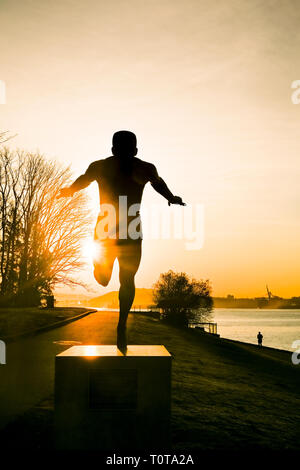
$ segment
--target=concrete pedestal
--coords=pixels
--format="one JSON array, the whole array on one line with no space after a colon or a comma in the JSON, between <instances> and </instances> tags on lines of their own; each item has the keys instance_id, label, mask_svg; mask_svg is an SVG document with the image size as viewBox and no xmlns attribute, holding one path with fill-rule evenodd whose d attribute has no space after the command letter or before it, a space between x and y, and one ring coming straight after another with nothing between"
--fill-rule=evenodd
<instances>
[{"instance_id":1,"label":"concrete pedestal","mask_svg":"<svg viewBox=\"0 0 300 470\"><path fill-rule=\"evenodd\" d=\"M104 346L74 346L56 356L55 375L55 436L57 448L64 449L116 450L123 449L168 449L170 442L171 362L171 356L164 346L129 345L126 357L114 346L102 345Z\"/></svg>"}]
</instances>

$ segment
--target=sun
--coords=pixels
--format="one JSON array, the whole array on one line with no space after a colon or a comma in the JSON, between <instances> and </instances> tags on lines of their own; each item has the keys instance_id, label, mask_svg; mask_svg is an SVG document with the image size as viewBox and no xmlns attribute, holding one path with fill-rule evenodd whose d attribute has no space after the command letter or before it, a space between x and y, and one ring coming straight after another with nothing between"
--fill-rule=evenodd
<instances>
[{"instance_id":1,"label":"sun","mask_svg":"<svg viewBox=\"0 0 300 470\"><path fill-rule=\"evenodd\" d=\"M91 261L96 258L100 258L99 257L101 253L101 248L99 244L94 242L93 239L87 239L82 246L82 256L90 261Z\"/></svg>"}]
</instances>

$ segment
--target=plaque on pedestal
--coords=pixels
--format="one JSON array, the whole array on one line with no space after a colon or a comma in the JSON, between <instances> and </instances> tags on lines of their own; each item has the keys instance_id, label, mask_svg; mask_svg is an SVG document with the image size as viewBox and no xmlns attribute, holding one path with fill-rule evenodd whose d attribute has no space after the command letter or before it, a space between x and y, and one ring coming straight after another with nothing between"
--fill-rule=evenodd
<instances>
[{"instance_id":1,"label":"plaque on pedestal","mask_svg":"<svg viewBox=\"0 0 300 470\"><path fill-rule=\"evenodd\" d=\"M55 437L57 448L64 449L116 450L123 449L167 449L170 444L171 360L171 356L164 346L129 345L126 357L115 346L74 346L56 356L55 379Z\"/></svg>"}]
</instances>

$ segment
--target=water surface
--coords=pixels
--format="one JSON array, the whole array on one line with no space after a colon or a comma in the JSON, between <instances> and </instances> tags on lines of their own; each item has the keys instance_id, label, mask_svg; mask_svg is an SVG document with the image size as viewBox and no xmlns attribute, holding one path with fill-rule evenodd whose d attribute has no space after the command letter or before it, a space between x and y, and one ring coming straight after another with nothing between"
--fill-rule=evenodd
<instances>
[{"instance_id":1,"label":"water surface","mask_svg":"<svg viewBox=\"0 0 300 470\"><path fill-rule=\"evenodd\" d=\"M263 335L263 344L266 346L293 351L296 349L291 346L293 342L300 339L300 309L227 309L215 308L213 311L213 321L217 322L218 332L221 337L257 344L257 339L256 337L259 330Z\"/></svg>"}]
</instances>

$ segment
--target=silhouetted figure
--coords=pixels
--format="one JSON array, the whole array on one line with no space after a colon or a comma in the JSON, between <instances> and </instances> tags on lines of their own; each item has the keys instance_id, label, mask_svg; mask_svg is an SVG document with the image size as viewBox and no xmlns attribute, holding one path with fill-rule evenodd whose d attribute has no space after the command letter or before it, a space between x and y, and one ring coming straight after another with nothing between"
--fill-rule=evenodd
<instances>
[{"instance_id":1,"label":"silhouetted figure","mask_svg":"<svg viewBox=\"0 0 300 470\"><path fill-rule=\"evenodd\" d=\"M141 224L139 210L145 183L150 182L154 189L168 200L168 204L174 204L185 205L180 197L173 195L162 178L160 178L154 165L136 158L138 150L136 136L130 131L119 131L114 134L113 139L112 156L91 163L85 174L81 176L68 188L61 189L59 197L71 196L75 192L87 187L92 181L96 180L99 186L100 196L100 212L95 229L94 239L99 248L99 253L94 260L94 275L97 282L103 286L107 286L111 277L114 262L117 257L119 264L119 278L120 282L119 297L119 303L120 311L117 332L117 346L125 354L127 349L126 326L127 318L135 296L135 286L134 279L140 263L142 237Z\"/></svg>"},{"instance_id":2,"label":"silhouetted figure","mask_svg":"<svg viewBox=\"0 0 300 470\"><path fill-rule=\"evenodd\" d=\"M257 335L258 345L258 346L262 346L263 335L262 335L260 331Z\"/></svg>"}]
</instances>

